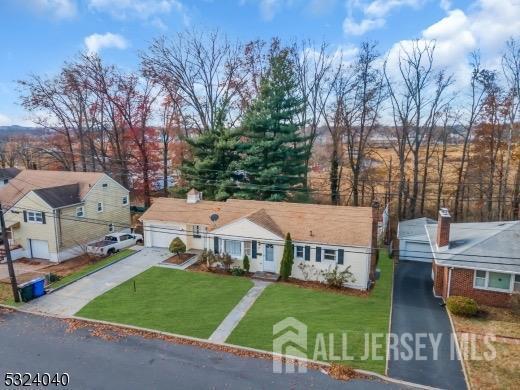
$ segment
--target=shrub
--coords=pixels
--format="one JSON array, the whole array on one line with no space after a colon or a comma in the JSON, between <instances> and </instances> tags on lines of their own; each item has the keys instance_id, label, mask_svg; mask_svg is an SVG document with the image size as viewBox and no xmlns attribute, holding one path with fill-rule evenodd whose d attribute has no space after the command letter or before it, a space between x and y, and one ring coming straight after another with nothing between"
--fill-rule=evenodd
<instances>
[{"instance_id":1,"label":"shrub","mask_svg":"<svg viewBox=\"0 0 520 390\"><path fill-rule=\"evenodd\" d=\"M231 270L231 274L234 276L244 276L246 271L239 267L235 267Z\"/></svg>"},{"instance_id":2,"label":"shrub","mask_svg":"<svg viewBox=\"0 0 520 390\"><path fill-rule=\"evenodd\" d=\"M224 267L225 270L229 270L231 265L233 264L233 260L231 256L227 253L223 255L220 261Z\"/></svg>"},{"instance_id":3,"label":"shrub","mask_svg":"<svg viewBox=\"0 0 520 390\"><path fill-rule=\"evenodd\" d=\"M286 281L291 275L294 257L294 252L291 238L290 233L287 233L285 241L283 256L281 261L280 268L280 275L282 280Z\"/></svg>"},{"instance_id":4,"label":"shrub","mask_svg":"<svg viewBox=\"0 0 520 390\"><path fill-rule=\"evenodd\" d=\"M457 315L468 316L475 316L478 311L478 306L475 300L467 297L459 296L451 296L446 300L446 304L450 312Z\"/></svg>"},{"instance_id":5,"label":"shrub","mask_svg":"<svg viewBox=\"0 0 520 390\"><path fill-rule=\"evenodd\" d=\"M324 283L330 287L337 288L342 288L346 282L354 282L356 278L353 278L353 274L350 271L350 266L347 266L344 270L340 271L337 264L335 267L326 271L322 271L321 273L324 279Z\"/></svg>"},{"instance_id":6,"label":"shrub","mask_svg":"<svg viewBox=\"0 0 520 390\"><path fill-rule=\"evenodd\" d=\"M49 283L53 283L59 281L62 277L57 274L53 273L50 273L48 279Z\"/></svg>"},{"instance_id":7,"label":"shrub","mask_svg":"<svg viewBox=\"0 0 520 390\"><path fill-rule=\"evenodd\" d=\"M175 237L170 244L169 249L170 252L175 254L178 255L186 252L186 246L182 240L179 237Z\"/></svg>"},{"instance_id":8,"label":"shrub","mask_svg":"<svg viewBox=\"0 0 520 390\"><path fill-rule=\"evenodd\" d=\"M247 255L245 255L243 259L243 267L244 271L248 273L250 269L250 263L249 259Z\"/></svg>"}]
</instances>

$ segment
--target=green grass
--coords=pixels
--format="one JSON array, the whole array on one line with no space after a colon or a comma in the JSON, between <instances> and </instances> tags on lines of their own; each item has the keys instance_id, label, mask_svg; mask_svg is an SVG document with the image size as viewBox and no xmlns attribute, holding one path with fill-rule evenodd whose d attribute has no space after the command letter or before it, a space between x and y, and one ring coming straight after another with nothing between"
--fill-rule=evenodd
<instances>
[{"instance_id":1,"label":"green grass","mask_svg":"<svg viewBox=\"0 0 520 390\"><path fill-rule=\"evenodd\" d=\"M16 307L22 305L22 302L16 303L13 298L12 293L11 285L9 284L4 283L0 283L0 304L8 305L11 306Z\"/></svg>"},{"instance_id":2,"label":"green grass","mask_svg":"<svg viewBox=\"0 0 520 390\"><path fill-rule=\"evenodd\" d=\"M381 276L369 297L348 296L332 292L313 290L285 284L273 284L265 290L228 339L228 343L272 351L273 339L273 325L287 317L294 317L308 326L308 358L317 358L317 360L329 360L323 356L314 356L317 333L323 333L327 353L330 357L329 334L334 334L334 355L342 355L342 333L347 332L347 351L349 356L353 356L355 360L346 360L342 362L353 367L384 373L385 367L386 337L376 340L384 345L381 349L383 360L362 360L365 346L364 338L366 333L377 333L386 334L388 329L391 296L393 265L385 253L381 253L379 264Z\"/></svg>"},{"instance_id":3,"label":"green grass","mask_svg":"<svg viewBox=\"0 0 520 390\"><path fill-rule=\"evenodd\" d=\"M125 249L113 255L107 257L93 264L87 265L73 273L66 276L55 282L50 284L49 287L53 289L63 286L76 280L92 272L102 268L106 266L119 261L136 252L130 249Z\"/></svg>"},{"instance_id":4,"label":"green grass","mask_svg":"<svg viewBox=\"0 0 520 390\"><path fill-rule=\"evenodd\" d=\"M118 286L95 299L76 314L81 317L103 320L149 328L201 338L208 338L232 309L253 285L250 279L202 273L190 272L159 267L153 267L134 278ZM134 292L133 284L134 279L136 284L136 292Z\"/></svg>"}]
</instances>

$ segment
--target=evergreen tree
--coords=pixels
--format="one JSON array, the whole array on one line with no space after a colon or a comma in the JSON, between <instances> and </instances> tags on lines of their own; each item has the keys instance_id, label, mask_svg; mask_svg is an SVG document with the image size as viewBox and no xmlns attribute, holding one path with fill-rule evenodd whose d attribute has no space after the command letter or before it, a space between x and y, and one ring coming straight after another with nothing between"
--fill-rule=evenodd
<instances>
[{"instance_id":1,"label":"evergreen tree","mask_svg":"<svg viewBox=\"0 0 520 390\"><path fill-rule=\"evenodd\" d=\"M298 117L304 108L303 100L297 94L296 76L289 49L282 49L271 56L269 63L269 70L261 82L259 95L245 115L242 128L242 134L239 150L241 154L241 160L235 166L244 172L245 179L236 195L240 198L278 201L287 199L290 195L292 190L304 188L304 175L307 169L305 143L307 138L300 133L304 124L298 121Z\"/></svg>"},{"instance_id":2,"label":"evergreen tree","mask_svg":"<svg viewBox=\"0 0 520 390\"><path fill-rule=\"evenodd\" d=\"M204 199L217 200L224 200L232 196L235 190L236 186L233 176L232 163L237 161L239 157L237 151L238 135L235 131L227 129L218 129L205 132L194 138L187 138L186 142L190 145L193 159L184 161L182 167L182 173L189 186L204 192Z\"/></svg>"},{"instance_id":3,"label":"evergreen tree","mask_svg":"<svg viewBox=\"0 0 520 390\"><path fill-rule=\"evenodd\" d=\"M291 237L290 233L287 233L285 241L283 256L281 261L280 268L280 273L282 280L286 281L291 275L294 257L294 251Z\"/></svg>"}]
</instances>

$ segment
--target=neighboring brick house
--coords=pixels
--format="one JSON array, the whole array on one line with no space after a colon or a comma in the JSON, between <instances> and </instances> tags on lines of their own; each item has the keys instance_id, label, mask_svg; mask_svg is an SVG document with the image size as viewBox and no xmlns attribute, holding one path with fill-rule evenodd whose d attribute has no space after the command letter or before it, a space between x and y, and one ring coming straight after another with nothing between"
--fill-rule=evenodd
<instances>
[{"instance_id":1,"label":"neighboring brick house","mask_svg":"<svg viewBox=\"0 0 520 390\"><path fill-rule=\"evenodd\" d=\"M6 229L14 259L22 257L45 259L56 262L69 259L80 254L87 243L100 238L111 231L120 230L130 225L129 191L107 175L100 172L82 172L27 170L22 170L18 175L10 180L8 184L0 189L0 202L5 213Z\"/></svg>"},{"instance_id":2,"label":"neighboring brick house","mask_svg":"<svg viewBox=\"0 0 520 390\"><path fill-rule=\"evenodd\" d=\"M291 275L296 278L316 280L322 278L320 271L332 269L337 266L339 270L349 267L355 279L348 283L349 288L368 289L374 280L377 257L377 229L379 216L375 207L353 207L230 199L225 202L203 201L201 193L191 190L187 195L187 199L155 198L152 205L142 216L145 246L167 248L175 237L179 237L186 245L188 249L208 249L218 253L228 253L239 265L245 254L249 256L251 272L278 273L284 249L284 240L287 233L291 234L294 247L294 263Z\"/></svg>"},{"instance_id":3,"label":"neighboring brick house","mask_svg":"<svg viewBox=\"0 0 520 390\"><path fill-rule=\"evenodd\" d=\"M440 209L438 223L433 225L426 225L426 231L428 236L433 257L432 268L432 275L434 283L434 294L445 299L451 296L465 296L475 299L479 304L504 307L509 307L512 295L520 293L520 221L473 223L452 223L448 209Z\"/></svg>"}]
</instances>

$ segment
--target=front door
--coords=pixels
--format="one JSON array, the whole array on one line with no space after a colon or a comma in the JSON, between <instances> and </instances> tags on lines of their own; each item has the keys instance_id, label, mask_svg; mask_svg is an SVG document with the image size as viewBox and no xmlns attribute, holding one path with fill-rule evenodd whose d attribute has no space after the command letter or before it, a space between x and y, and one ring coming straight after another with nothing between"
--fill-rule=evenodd
<instances>
[{"instance_id":1,"label":"front door","mask_svg":"<svg viewBox=\"0 0 520 390\"><path fill-rule=\"evenodd\" d=\"M266 272L276 272L275 268L274 253L274 249L273 244L265 244L264 255L263 270Z\"/></svg>"}]
</instances>

